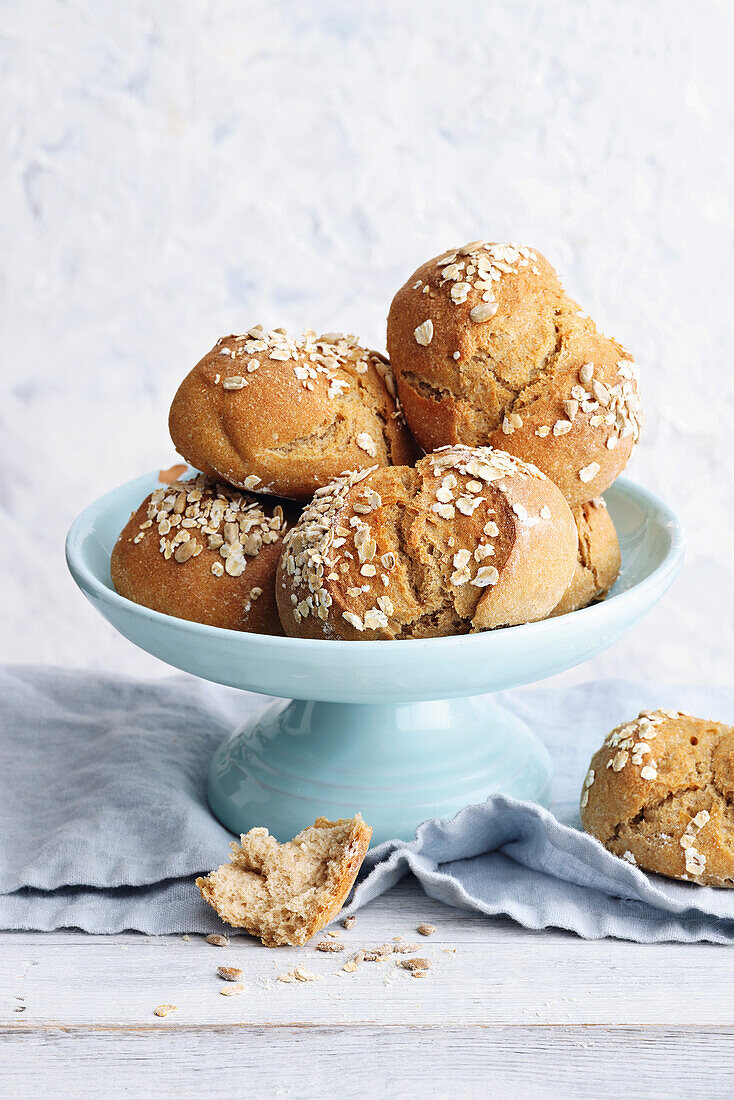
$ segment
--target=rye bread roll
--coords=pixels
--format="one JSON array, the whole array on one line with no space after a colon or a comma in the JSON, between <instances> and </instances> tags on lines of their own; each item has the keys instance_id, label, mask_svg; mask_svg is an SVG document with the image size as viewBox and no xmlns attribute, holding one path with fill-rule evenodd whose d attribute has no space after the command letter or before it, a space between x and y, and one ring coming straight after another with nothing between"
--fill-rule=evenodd
<instances>
[{"instance_id":1,"label":"rye bread roll","mask_svg":"<svg viewBox=\"0 0 734 1100\"><path fill-rule=\"evenodd\" d=\"M492 629L542 619L555 607L574 576L578 538L571 511L559 490L537 468L498 450L457 446L438 451L420 460L415 467L378 468L344 475L319 491L286 538L275 584L279 611L286 634L296 637L356 640L425 638Z\"/></svg>"},{"instance_id":2,"label":"rye bread roll","mask_svg":"<svg viewBox=\"0 0 734 1100\"><path fill-rule=\"evenodd\" d=\"M704 885L734 887L734 728L674 710L642 711L636 720L615 728L592 758L581 795L581 820L585 830L593 835L613 853L642 869Z\"/></svg>"},{"instance_id":3,"label":"rye bread roll","mask_svg":"<svg viewBox=\"0 0 734 1100\"><path fill-rule=\"evenodd\" d=\"M391 369L384 357L359 345L354 337L333 333L317 336L311 329L292 339L283 330L265 331L258 325L244 335L224 337L187 375L174 397L169 416L170 435L177 449L196 469L243 489L304 501L309 500L316 489L346 470L412 463L419 453L399 411Z\"/></svg>"},{"instance_id":4,"label":"rye bread roll","mask_svg":"<svg viewBox=\"0 0 734 1100\"><path fill-rule=\"evenodd\" d=\"M565 292L549 262L538 252L523 246L477 241L424 263L395 295L388 316L387 345L405 416L418 443L428 452L447 444L492 445L535 464L556 483L572 506L594 498L610 485L626 465L639 434L641 414L634 362L619 343L602 335L591 320Z\"/></svg>"},{"instance_id":5,"label":"rye bread roll","mask_svg":"<svg viewBox=\"0 0 734 1100\"><path fill-rule=\"evenodd\" d=\"M264 501L200 475L190 480L178 480L152 492L132 515L115 544L111 557L111 577L117 593L133 601L173 617L229 629L279 635L283 634L275 602L275 574L285 532L295 519L298 511L292 504L286 517L283 506L275 501Z\"/></svg>"},{"instance_id":6,"label":"rye bread roll","mask_svg":"<svg viewBox=\"0 0 734 1100\"><path fill-rule=\"evenodd\" d=\"M578 532L578 548L576 566L571 583L550 617L562 615L580 609L605 598L618 577L621 565L620 547L615 527L602 498L597 498L571 509Z\"/></svg>"}]
</instances>

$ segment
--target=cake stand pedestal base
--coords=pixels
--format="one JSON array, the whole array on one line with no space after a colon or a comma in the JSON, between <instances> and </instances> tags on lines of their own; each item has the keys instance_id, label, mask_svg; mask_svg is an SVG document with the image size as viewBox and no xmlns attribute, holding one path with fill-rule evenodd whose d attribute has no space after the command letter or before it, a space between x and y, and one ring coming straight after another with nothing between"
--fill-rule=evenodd
<instances>
[{"instance_id":1,"label":"cake stand pedestal base","mask_svg":"<svg viewBox=\"0 0 734 1100\"><path fill-rule=\"evenodd\" d=\"M289 839L320 816L336 819L360 813L373 828L372 846L388 839L412 840L416 827L429 817L450 818L469 803L483 802L491 794L500 793L549 805L552 767L546 748L524 723L487 697L398 704L355 704L298 700L275 702L250 718L218 748L210 765L207 799L214 814L230 831L239 834L263 825L281 842Z\"/></svg>"}]
</instances>

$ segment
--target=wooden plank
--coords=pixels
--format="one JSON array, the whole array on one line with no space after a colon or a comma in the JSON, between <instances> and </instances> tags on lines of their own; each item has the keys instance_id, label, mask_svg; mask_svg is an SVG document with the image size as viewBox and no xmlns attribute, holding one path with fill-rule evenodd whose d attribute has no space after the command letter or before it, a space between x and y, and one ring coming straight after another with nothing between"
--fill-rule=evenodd
<instances>
[{"instance_id":1,"label":"wooden plank","mask_svg":"<svg viewBox=\"0 0 734 1100\"><path fill-rule=\"evenodd\" d=\"M429 939L415 935L415 910L401 922L390 915L362 921L338 938L347 947L343 955L318 953L313 947L267 950L248 936L235 937L228 948L211 947L200 937L88 937L81 934L0 937L0 987L8 992L1 1005L0 1020L25 1029L50 1024L69 1026L92 1024L135 1027L149 1023L158 1003L176 1003L178 1011L166 1019L165 1026L295 1023L329 1025L337 1023L459 1025L473 1023L489 1026L554 1024L734 1026L734 955L725 946L664 944L654 946L610 941L586 942L572 936L547 937L533 933L508 937L490 921L484 921L480 939L474 939L467 924L446 923ZM363 963L355 974L344 974L341 968L350 951L386 942L399 934L412 939L419 955L433 962L426 978L416 979L389 959L381 963ZM215 969L222 964L241 966L246 992L234 998L219 995L224 984ZM301 964L320 977L318 982L285 984L276 979Z\"/></svg>"},{"instance_id":2,"label":"wooden plank","mask_svg":"<svg viewBox=\"0 0 734 1100\"><path fill-rule=\"evenodd\" d=\"M524 1097L529 1096L646 1098L672 1095L690 1098L731 1095L734 1090L734 1029L651 1028L642 1033L625 1028L471 1027L426 1028L357 1026L324 1028L255 1026L243 1028L146 1029L122 1034L114 1029L58 1029L0 1032L0 1061L5 1095L26 1097L38 1090L64 1097L124 1095L135 1100L170 1098L272 1097L281 1096L310 1098L320 1096L373 1097L380 1094L404 1097Z\"/></svg>"},{"instance_id":3,"label":"wooden plank","mask_svg":"<svg viewBox=\"0 0 734 1100\"><path fill-rule=\"evenodd\" d=\"M319 1095L372 1096L381 1092L402 1096L606 1096L711 1095L711 1078L702 1067L714 1066L717 1094L730 1095L734 1081L734 954L716 945L640 945L610 940L590 942L560 931L534 932L507 921L452 909L426 898L415 885L406 882L359 913L355 927L339 937L350 949L381 944L401 934L435 963L425 978L416 979L390 963L363 964L354 975L340 973L344 956L317 953L312 947L269 951L247 936L233 937L230 948L214 949L200 937L89 936L76 932L0 934L0 1057L4 1093L25 1097L41 1089L75 1097L110 1095L110 1088L131 1097L312 1096ZM246 990L240 997L221 997L217 965L242 965ZM317 983L283 984L273 979L299 964L324 977ZM421 919L436 924L437 933L427 940L415 934ZM178 1011L162 1019L152 1014L157 1003L177 1003Z\"/></svg>"}]
</instances>

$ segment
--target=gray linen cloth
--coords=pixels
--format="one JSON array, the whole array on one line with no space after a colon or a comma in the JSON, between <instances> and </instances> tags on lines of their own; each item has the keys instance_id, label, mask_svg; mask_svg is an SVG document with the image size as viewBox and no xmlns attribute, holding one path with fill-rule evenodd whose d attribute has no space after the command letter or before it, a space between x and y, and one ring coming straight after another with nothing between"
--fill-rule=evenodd
<instances>
[{"instance_id":1,"label":"gray linen cloth","mask_svg":"<svg viewBox=\"0 0 734 1100\"><path fill-rule=\"evenodd\" d=\"M181 675L150 683L118 676L31 666L0 666L0 928L47 930L69 926L100 934L132 929L154 934L222 930L218 918L200 898L192 879L225 861L231 836L210 814L205 799L205 772L216 745L252 710L268 699L218 687ZM347 911L356 910L412 871L428 894L449 904L490 914L506 914L529 928L559 927L591 939L610 935L645 943L664 940L734 942L734 891L703 888L646 874L611 855L579 829L577 799L590 757L607 731L643 708L670 706L734 724L734 691L605 681L569 689L531 688L502 697L502 702L544 738L556 767L553 812L500 795L464 810L452 820L424 822L412 842L388 841L369 853Z\"/></svg>"}]
</instances>

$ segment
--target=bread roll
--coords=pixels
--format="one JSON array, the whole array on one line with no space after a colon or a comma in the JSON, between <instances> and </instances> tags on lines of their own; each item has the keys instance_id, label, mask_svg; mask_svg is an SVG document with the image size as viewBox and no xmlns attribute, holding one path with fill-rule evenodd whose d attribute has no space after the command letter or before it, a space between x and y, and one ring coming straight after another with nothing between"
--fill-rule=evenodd
<instances>
[{"instance_id":1,"label":"bread roll","mask_svg":"<svg viewBox=\"0 0 734 1100\"><path fill-rule=\"evenodd\" d=\"M538 469L500 451L459 446L442 449L420 460L414 469L403 467L380 468L346 474L318 492L284 542L276 589L278 605L285 632L295 637L348 639L405 639L457 634L544 619L556 605L572 578L576 562L578 537L571 512L561 493Z\"/></svg>"},{"instance_id":2,"label":"bread roll","mask_svg":"<svg viewBox=\"0 0 734 1100\"><path fill-rule=\"evenodd\" d=\"M602 842L611 852L646 870L704 885L733 887L734 875L734 727L700 719L676 710L642 711L638 718L613 730L592 759L581 796L581 818L584 829Z\"/></svg>"},{"instance_id":3,"label":"bread roll","mask_svg":"<svg viewBox=\"0 0 734 1100\"><path fill-rule=\"evenodd\" d=\"M598 498L571 509L578 532L578 546L576 567L571 583L557 606L553 611L551 617L565 614L583 608L596 601L604 599L618 577L621 565L621 554L616 530L602 498Z\"/></svg>"},{"instance_id":4,"label":"bread roll","mask_svg":"<svg viewBox=\"0 0 734 1100\"><path fill-rule=\"evenodd\" d=\"M378 353L362 348L354 337L331 333L318 337L311 329L294 339L281 330L266 332L258 325L244 335L223 337L184 379L172 402L169 419L170 435L177 449L196 469L241 488L304 501L310 499L316 489L343 471L381 465L413 463L418 453L396 402L394 381L388 363Z\"/></svg>"},{"instance_id":5,"label":"bread roll","mask_svg":"<svg viewBox=\"0 0 734 1100\"><path fill-rule=\"evenodd\" d=\"M447 253L422 265L395 295L388 316L387 344L405 415L418 442L427 451L459 442L473 446L489 444L538 465L559 487L572 506L594 498L610 485L625 466L639 433L641 414L634 364L628 352L615 341L600 334L594 324L566 294L549 262L539 253L524 246L476 242Z\"/></svg>"},{"instance_id":6,"label":"bread roll","mask_svg":"<svg viewBox=\"0 0 734 1100\"><path fill-rule=\"evenodd\" d=\"M118 594L167 615L219 627L268 634L283 635L275 603L274 582L283 536L289 524L279 503L263 501L200 475L191 480L179 480L150 494L131 517L116 542L111 558L111 577ZM295 519L295 509L291 506L290 522Z\"/></svg>"}]
</instances>

